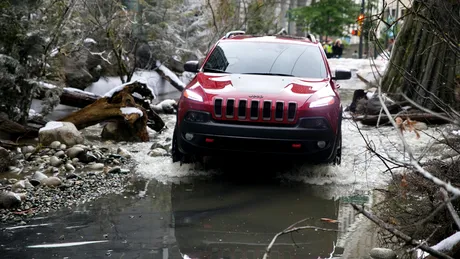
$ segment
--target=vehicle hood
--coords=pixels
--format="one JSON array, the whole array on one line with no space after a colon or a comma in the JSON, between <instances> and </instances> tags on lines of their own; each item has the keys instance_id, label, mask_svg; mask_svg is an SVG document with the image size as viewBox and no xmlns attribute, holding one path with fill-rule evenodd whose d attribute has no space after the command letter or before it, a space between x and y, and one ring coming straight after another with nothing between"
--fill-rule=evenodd
<instances>
[{"instance_id":1,"label":"vehicle hood","mask_svg":"<svg viewBox=\"0 0 460 259\"><path fill-rule=\"evenodd\" d=\"M262 75L240 74L234 74L200 73L197 78L197 83L192 87L200 87L208 97L219 96L223 97L244 98L255 95L265 98L287 98L291 100L302 101L306 101L315 93L328 85L328 79L313 79L284 76Z\"/></svg>"}]
</instances>

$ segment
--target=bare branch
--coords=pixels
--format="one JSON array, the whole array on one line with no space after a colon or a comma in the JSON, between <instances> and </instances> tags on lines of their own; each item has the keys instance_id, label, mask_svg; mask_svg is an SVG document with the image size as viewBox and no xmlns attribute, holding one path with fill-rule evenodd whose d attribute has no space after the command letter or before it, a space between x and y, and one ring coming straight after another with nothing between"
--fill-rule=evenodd
<instances>
[{"instance_id":1,"label":"bare branch","mask_svg":"<svg viewBox=\"0 0 460 259\"><path fill-rule=\"evenodd\" d=\"M397 229L392 225L386 223L371 213L366 211L355 204L351 204L353 208L380 227L388 231L409 244L413 246L418 246L422 250L438 258L447 259L453 259L453 258L432 248L425 245L421 242L417 240L415 240L411 237L405 234Z\"/></svg>"},{"instance_id":2,"label":"bare branch","mask_svg":"<svg viewBox=\"0 0 460 259\"><path fill-rule=\"evenodd\" d=\"M444 198L444 200L447 204L447 207L454 221L459 229L460 229L460 218L457 212L453 206L449 198L449 196L446 190L442 189L441 188L441 192Z\"/></svg>"}]
</instances>

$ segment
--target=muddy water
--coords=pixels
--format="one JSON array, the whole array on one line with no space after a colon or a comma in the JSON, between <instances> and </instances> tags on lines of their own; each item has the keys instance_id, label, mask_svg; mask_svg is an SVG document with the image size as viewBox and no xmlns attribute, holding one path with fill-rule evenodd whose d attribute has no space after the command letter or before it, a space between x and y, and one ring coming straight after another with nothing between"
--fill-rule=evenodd
<instances>
[{"instance_id":1,"label":"muddy water","mask_svg":"<svg viewBox=\"0 0 460 259\"><path fill-rule=\"evenodd\" d=\"M74 209L31 221L28 226L2 226L0 250L1 258L187 258L259 258L275 234L301 219L307 219L302 224L331 229L335 231L307 230L280 237L273 249L272 258L330 258L340 256L352 232L361 221L356 219L349 203L371 203L371 190L375 187L384 186L389 179L389 174L380 173L385 170L379 160L366 151L365 145L354 123L344 119L343 126L343 158L341 166L315 166L265 158L244 157L211 160L206 166L172 164L169 157L149 157L147 153L152 143L131 144L125 147L135 154L139 178L133 181L133 186L124 195L112 195ZM400 146L392 128L361 127L363 133L376 147L394 157L402 157L398 150ZM348 104L355 89L364 88L363 83L355 77L341 83L342 103ZM330 62L332 67L344 66L356 70L369 69L368 61L346 60L335 60ZM168 129L160 135L152 133L152 141L170 141L176 116L164 116ZM420 139L408 134L407 139L419 154L432 141L423 133ZM337 223L327 222L321 218L335 219ZM428 134L436 134L435 129L429 129ZM101 129L95 128L95 135ZM359 233L365 237L368 233Z\"/></svg>"}]
</instances>

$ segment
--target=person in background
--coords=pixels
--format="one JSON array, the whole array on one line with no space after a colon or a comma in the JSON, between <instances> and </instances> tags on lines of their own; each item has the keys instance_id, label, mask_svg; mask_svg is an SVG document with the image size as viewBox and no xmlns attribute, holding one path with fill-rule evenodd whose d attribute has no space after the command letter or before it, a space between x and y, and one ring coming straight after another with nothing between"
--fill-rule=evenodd
<instances>
[{"instance_id":1,"label":"person in background","mask_svg":"<svg viewBox=\"0 0 460 259\"><path fill-rule=\"evenodd\" d=\"M341 58L341 57L343 53L343 48L344 48L341 40L339 39L337 39L332 47L332 56L335 58Z\"/></svg>"},{"instance_id":2,"label":"person in background","mask_svg":"<svg viewBox=\"0 0 460 259\"><path fill-rule=\"evenodd\" d=\"M358 59L359 57L358 51L356 49L352 55L353 60L354 59Z\"/></svg>"},{"instance_id":3,"label":"person in background","mask_svg":"<svg viewBox=\"0 0 460 259\"><path fill-rule=\"evenodd\" d=\"M394 42L394 38L391 38L389 41L389 44L387 50L391 55L392 48L393 50Z\"/></svg>"},{"instance_id":4,"label":"person in background","mask_svg":"<svg viewBox=\"0 0 460 259\"><path fill-rule=\"evenodd\" d=\"M333 53L331 52L333 52L332 49L331 43L330 41L326 43L324 41L323 44L323 48L325 52L327 58L331 58Z\"/></svg>"}]
</instances>

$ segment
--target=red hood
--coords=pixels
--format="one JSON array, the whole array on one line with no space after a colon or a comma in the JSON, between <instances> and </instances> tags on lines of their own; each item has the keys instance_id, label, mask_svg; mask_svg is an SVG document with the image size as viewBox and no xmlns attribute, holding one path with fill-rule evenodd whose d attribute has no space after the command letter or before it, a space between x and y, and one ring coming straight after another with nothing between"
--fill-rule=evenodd
<instances>
[{"instance_id":1,"label":"red hood","mask_svg":"<svg viewBox=\"0 0 460 259\"><path fill-rule=\"evenodd\" d=\"M328 79L309 79L284 76L259 75L241 74L202 73L201 73L197 75L197 83L190 88L192 89L200 87L206 95L209 101L215 96L233 98L247 98L253 95L264 96L260 98L277 99L281 100L288 99L302 104L306 101L315 93L319 90L328 85Z\"/></svg>"}]
</instances>

